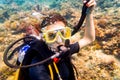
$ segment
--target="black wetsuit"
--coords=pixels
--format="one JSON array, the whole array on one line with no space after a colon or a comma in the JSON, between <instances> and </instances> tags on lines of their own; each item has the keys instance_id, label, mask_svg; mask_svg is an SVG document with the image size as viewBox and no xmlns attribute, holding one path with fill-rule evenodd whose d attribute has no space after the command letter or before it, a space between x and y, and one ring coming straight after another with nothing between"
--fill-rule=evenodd
<instances>
[{"instance_id":1,"label":"black wetsuit","mask_svg":"<svg viewBox=\"0 0 120 80\"><path fill-rule=\"evenodd\" d=\"M45 42L36 40L36 41L33 42L29 45L31 46L29 50L26 53L25 57L23 61L23 65L35 63L45 59L49 57L55 53L50 50L49 49ZM27 79L29 76L29 80L51 80L49 71L48 67L49 66L47 65L52 63L52 61L49 61L44 64L40 65L39 65L25 69L23 69L24 75L26 75ZM65 55L65 57L58 62L57 65L58 68L61 76L62 78L62 80L75 80L74 72L73 69L70 59L71 58ZM54 79L55 80L59 80L55 70L53 67ZM72 53L76 52L77 50L78 52L78 48L75 52L75 50L72 50ZM66 54L68 54L67 52Z\"/></svg>"}]
</instances>

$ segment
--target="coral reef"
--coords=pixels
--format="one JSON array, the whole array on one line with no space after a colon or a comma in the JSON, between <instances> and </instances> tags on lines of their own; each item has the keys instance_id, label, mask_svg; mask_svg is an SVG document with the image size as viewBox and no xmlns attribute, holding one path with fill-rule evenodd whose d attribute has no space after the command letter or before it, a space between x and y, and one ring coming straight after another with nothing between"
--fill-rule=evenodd
<instances>
[{"instance_id":1,"label":"coral reef","mask_svg":"<svg viewBox=\"0 0 120 80\"><path fill-rule=\"evenodd\" d=\"M106 54L110 54L119 55L120 51L119 53L120 49L119 51L120 43L120 39L119 41L120 34L119 36L120 30L119 31L120 27L120 22L119 24L120 18L117 16L111 16L113 17L109 16L104 16L106 17L103 16L102 18L102 16L98 19L96 19L100 22L97 23L98 28L97 26L96 31L97 40L102 47L102 50L103 48Z\"/></svg>"}]
</instances>

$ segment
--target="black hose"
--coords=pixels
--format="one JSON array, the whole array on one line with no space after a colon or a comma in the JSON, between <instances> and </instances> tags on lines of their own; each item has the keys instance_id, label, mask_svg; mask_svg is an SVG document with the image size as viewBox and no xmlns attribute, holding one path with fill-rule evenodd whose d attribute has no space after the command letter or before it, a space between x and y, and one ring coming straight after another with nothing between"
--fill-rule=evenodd
<instances>
[{"instance_id":1,"label":"black hose","mask_svg":"<svg viewBox=\"0 0 120 80\"><path fill-rule=\"evenodd\" d=\"M85 2L82 8L82 14L77 25L74 27L72 34L73 35L78 32L84 21L86 17L87 8L89 8L85 5L90 1L88 0L87 0L86 4Z\"/></svg>"},{"instance_id":2,"label":"black hose","mask_svg":"<svg viewBox=\"0 0 120 80\"><path fill-rule=\"evenodd\" d=\"M8 58L15 54L12 52L12 54L9 57L7 57L9 51L15 44L24 39L24 38L22 38L15 41L16 41L9 45L6 49L3 55L3 60L4 62L7 66L12 67L13 65L8 62ZM14 50L13 50L14 51Z\"/></svg>"},{"instance_id":3,"label":"black hose","mask_svg":"<svg viewBox=\"0 0 120 80\"><path fill-rule=\"evenodd\" d=\"M4 63L8 66L12 68L27 68L31 67L42 64L50 60L59 55L60 54L55 54L39 62L33 64L27 65L19 65L21 66L18 65L14 65L9 63L8 61L12 56L12 54L13 56L15 51L16 53L16 47L14 51L13 49L13 51L7 58L7 55L10 49L17 43L22 40L25 40L27 38L31 38L35 39L36 38L30 36L28 37L21 38L17 40L8 46L4 53L3 58Z\"/></svg>"}]
</instances>

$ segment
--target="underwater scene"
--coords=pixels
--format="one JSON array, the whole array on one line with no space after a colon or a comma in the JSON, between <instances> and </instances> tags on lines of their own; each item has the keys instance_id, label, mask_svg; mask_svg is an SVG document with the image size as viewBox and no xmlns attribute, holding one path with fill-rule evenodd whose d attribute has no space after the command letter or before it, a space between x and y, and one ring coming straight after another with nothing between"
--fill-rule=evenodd
<instances>
[{"instance_id":1,"label":"underwater scene","mask_svg":"<svg viewBox=\"0 0 120 80\"><path fill-rule=\"evenodd\" d=\"M94 15L94 23L95 27L96 37L95 41L93 42L89 45L81 49L80 52L72 56L72 61L76 68L78 73L78 79L76 80L120 80L120 0L96 0L97 5L96 5L93 13ZM11 68L7 66L4 64L3 57L4 54L9 45L15 41L21 38L25 35L25 31L24 31L28 23L38 27L39 27L44 17L45 17L50 13L60 13L67 21L69 26L72 28L77 24L81 16L81 15L83 4L82 0L0 0L0 80L14 80L15 74L16 76L16 70L18 69ZM73 42L74 42L80 39L83 35L84 28L85 27L81 28L79 32L75 34L75 37L73 37ZM83 25L84 27L84 22Z\"/></svg>"}]
</instances>

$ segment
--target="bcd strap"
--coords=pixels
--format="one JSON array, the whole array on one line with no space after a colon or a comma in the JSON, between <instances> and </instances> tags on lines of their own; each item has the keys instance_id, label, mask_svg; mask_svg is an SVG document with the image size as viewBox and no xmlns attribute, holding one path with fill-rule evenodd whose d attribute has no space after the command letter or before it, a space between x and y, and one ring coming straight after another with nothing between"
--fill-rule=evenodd
<instances>
[{"instance_id":1,"label":"bcd strap","mask_svg":"<svg viewBox=\"0 0 120 80\"><path fill-rule=\"evenodd\" d=\"M51 80L54 80L54 77L51 65L50 63L48 66L51 78Z\"/></svg>"},{"instance_id":2,"label":"bcd strap","mask_svg":"<svg viewBox=\"0 0 120 80\"><path fill-rule=\"evenodd\" d=\"M59 80L63 80L62 79L60 75L59 70L55 62L53 61L52 63L56 72L59 79ZM49 64L48 67L50 72L51 80L54 80L54 76L51 64Z\"/></svg>"}]
</instances>

